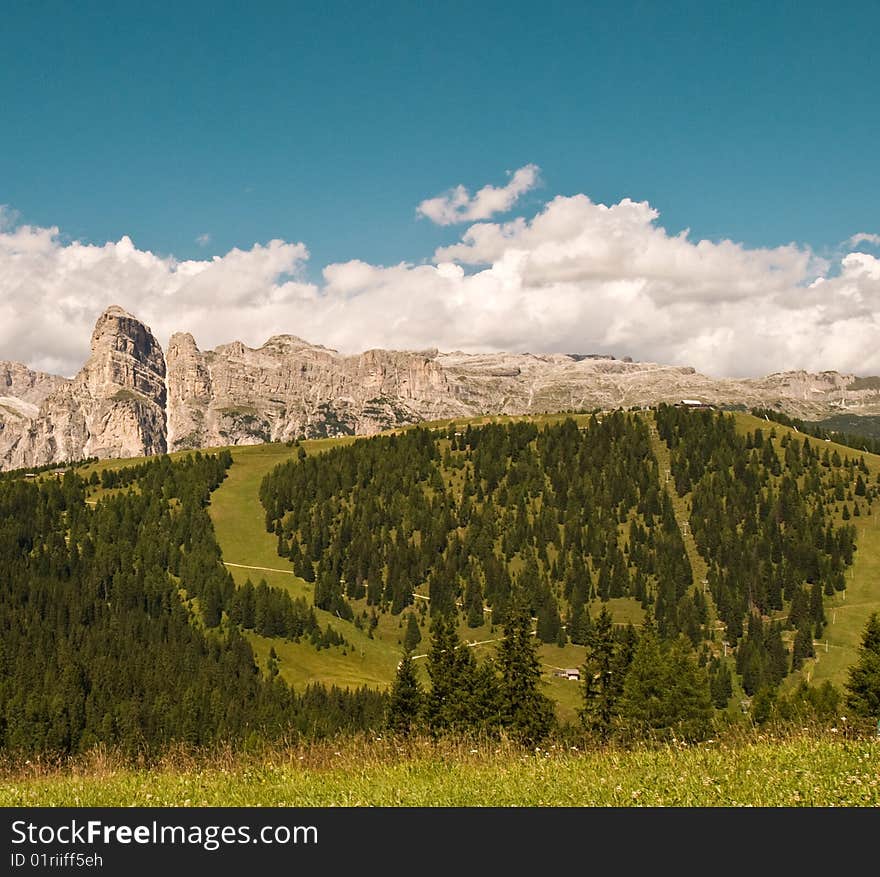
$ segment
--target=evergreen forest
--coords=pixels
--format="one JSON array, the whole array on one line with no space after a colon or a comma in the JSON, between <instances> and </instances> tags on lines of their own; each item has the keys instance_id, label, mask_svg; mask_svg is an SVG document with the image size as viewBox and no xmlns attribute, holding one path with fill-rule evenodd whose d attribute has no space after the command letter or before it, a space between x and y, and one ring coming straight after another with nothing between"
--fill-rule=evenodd
<instances>
[{"instance_id":1,"label":"evergreen forest","mask_svg":"<svg viewBox=\"0 0 880 877\"><path fill-rule=\"evenodd\" d=\"M378 691L327 690L315 685L298 694L280 679L259 672L241 625L274 624L284 636L302 636L315 626L310 610L262 586L247 593L254 606L243 611L244 593L236 589L222 562L206 507L212 490L221 482L232 459L227 451L216 455L193 454L173 464L167 456L116 472L110 480L115 488L92 506L86 502L87 481L73 471L35 483L24 478L0 480L0 749L18 752L78 752L102 742L129 751L155 750L175 741L198 746L210 743L277 739L301 731L332 733L340 729L356 730L378 723L384 714L386 696Z\"/></svg>"},{"instance_id":2,"label":"evergreen forest","mask_svg":"<svg viewBox=\"0 0 880 877\"><path fill-rule=\"evenodd\" d=\"M761 713L772 702L782 713L802 708L813 714L832 715L841 699L832 687L797 686L789 701L776 695L782 682L811 656L827 622L824 599L842 590L857 547L852 517L870 513L879 491L862 456L829 452L823 442L758 428L742 434L731 414L663 405L650 414L615 412L540 426L530 421L429 431L423 428L371 439L285 463L265 478L260 491L268 529L277 539L278 552L313 589L315 605L352 619L352 602L363 600L376 611L397 614L428 604L433 633L444 616L477 628L487 621L503 627L515 602L532 618L535 641L584 646L582 724L597 736L706 736L715 710L727 709L736 689ZM452 687L443 697L468 701L456 708L479 730L498 723L497 686L507 684L506 673L497 666ZM428 692L416 691L418 679L404 660L396 684L410 694L405 723L438 728L430 702L438 683L432 665ZM616 597L637 601L647 620L641 627L613 622L605 604ZM684 533L694 539L699 575L686 548ZM668 460L668 471L661 472L656 445ZM686 517L675 506L686 497Z\"/></svg>"},{"instance_id":3,"label":"evergreen forest","mask_svg":"<svg viewBox=\"0 0 880 877\"><path fill-rule=\"evenodd\" d=\"M843 592L859 546L855 521L877 513L878 477L861 454L764 420L745 430L735 414L662 405L655 411L595 413L587 416L414 428L306 451L298 442L258 484L265 531L296 589L267 584L257 568L238 582L230 573L209 514L213 495L235 464L230 450L150 458L144 462L6 474L0 484L0 751L77 753L102 743L131 752L159 751L171 744L250 746L288 738L385 731L400 735L506 737L532 745L553 734L604 741L703 740L741 705L751 720L834 717L842 704L867 720L877 710L875 619L846 688L810 685L802 673L829 623L828 602ZM396 619L400 657L396 672L384 685L332 686L278 672L284 642L342 662L358 655L350 640L372 633L382 619ZM539 648L577 649L580 680L576 721L561 722L547 690ZM492 647L478 653L462 630L490 631ZM618 615L619 606L634 607L627 620Z\"/></svg>"}]
</instances>

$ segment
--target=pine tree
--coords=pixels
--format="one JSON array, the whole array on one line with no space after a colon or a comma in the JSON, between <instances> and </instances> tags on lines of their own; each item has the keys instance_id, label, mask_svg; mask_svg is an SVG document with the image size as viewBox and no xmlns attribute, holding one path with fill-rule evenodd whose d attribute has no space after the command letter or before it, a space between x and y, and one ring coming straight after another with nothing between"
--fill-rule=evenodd
<instances>
[{"instance_id":1,"label":"pine tree","mask_svg":"<svg viewBox=\"0 0 880 877\"><path fill-rule=\"evenodd\" d=\"M429 729L435 737L446 733L467 730L472 718L472 702L476 665L470 649L463 648L457 633L455 620L452 616L438 615L431 625L431 642L427 668L432 687L425 698L425 717Z\"/></svg>"},{"instance_id":2,"label":"pine tree","mask_svg":"<svg viewBox=\"0 0 880 877\"><path fill-rule=\"evenodd\" d=\"M588 731L603 740L607 740L611 734L613 717L615 713L617 704L618 680L614 678L616 649L612 619L607 607L603 606L590 631L586 645L587 649L586 661L583 667L583 690L584 704L581 714L582 722Z\"/></svg>"},{"instance_id":3,"label":"pine tree","mask_svg":"<svg viewBox=\"0 0 880 877\"><path fill-rule=\"evenodd\" d=\"M537 626L536 633L538 638L541 642L548 643L556 642L561 628L561 622L556 601L548 590L542 595L543 599L537 609Z\"/></svg>"},{"instance_id":4,"label":"pine tree","mask_svg":"<svg viewBox=\"0 0 880 877\"><path fill-rule=\"evenodd\" d=\"M826 620L823 603L822 594L822 585L820 581L816 581L811 587L810 594L810 612L812 620L817 624L824 624Z\"/></svg>"},{"instance_id":5,"label":"pine tree","mask_svg":"<svg viewBox=\"0 0 880 877\"><path fill-rule=\"evenodd\" d=\"M497 664L500 674L499 693L500 723L515 739L527 744L539 743L551 730L554 720L552 703L539 689L541 681L541 671L534 638L531 634L531 619L523 597L517 594L507 614L502 641L498 647Z\"/></svg>"},{"instance_id":6,"label":"pine tree","mask_svg":"<svg viewBox=\"0 0 880 877\"><path fill-rule=\"evenodd\" d=\"M880 613L875 612L870 616L864 632L856 663L850 667L848 680L845 684L847 695L846 702L849 709L858 716L875 719L880 723Z\"/></svg>"},{"instance_id":7,"label":"pine tree","mask_svg":"<svg viewBox=\"0 0 880 877\"><path fill-rule=\"evenodd\" d=\"M276 651L273 645L270 650L267 660L267 672L270 678L276 677L279 673L279 659Z\"/></svg>"},{"instance_id":8,"label":"pine tree","mask_svg":"<svg viewBox=\"0 0 880 877\"><path fill-rule=\"evenodd\" d=\"M407 736L417 729L424 700L424 696L421 685L416 675L411 652L405 648L400 662L398 666L389 701L386 722L388 728L394 733Z\"/></svg>"},{"instance_id":9,"label":"pine tree","mask_svg":"<svg viewBox=\"0 0 880 877\"><path fill-rule=\"evenodd\" d=\"M677 738L692 742L705 739L711 729L712 706L707 674L704 668L699 666L687 638L680 637L669 646L666 662L668 674L667 678L666 697L668 705L669 729Z\"/></svg>"},{"instance_id":10,"label":"pine tree","mask_svg":"<svg viewBox=\"0 0 880 877\"><path fill-rule=\"evenodd\" d=\"M718 664L717 669L710 676L710 691L713 702L717 709L725 709L733 693L732 678L727 662L722 660Z\"/></svg>"},{"instance_id":11,"label":"pine tree","mask_svg":"<svg viewBox=\"0 0 880 877\"><path fill-rule=\"evenodd\" d=\"M569 627L569 633L572 643L583 645L587 644L592 625L589 610L583 602L573 605L570 616Z\"/></svg>"},{"instance_id":12,"label":"pine tree","mask_svg":"<svg viewBox=\"0 0 880 877\"><path fill-rule=\"evenodd\" d=\"M484 620L483 595L479 580L475 575L471 575L468 579L465 589L464 602L464 609L468 626L472 628L483 626Z\"/></svg>"},{"instance_id":13,"label":"pine tree","mask_svg":"<svg viewBox=\"0 0 880 877\"><path fill-rule=\"evenodd\" d=\"M470 727L475 733L496 734L501 724L501 709L499 677L494 659L488 658L480 663L475 671L473 685L473 710L470 717Z\"/></svg>"},{"instance_id":14,"label":"pine tree","mask_svg":"<svg viewBox=\"0 0 880 877\"><path fill-rule=\"evenodd\" d=\"M422 635L416 617L412 611L407 614L407 625L403 642L404 649L408 652L412 651L422 641Z\"/></svg>"},{"instance_id":15,"label":"pine tree","mask_svg":"<svg viewBox=\"0 0 880 877\"><path fill-rule=\"evenodd\" d=\"M210 628L219 626L221 620L222 602L220 591L218 586L214 580L211 580L203 596L203 601L202 612L205 625Z\"/></svg>"},{"instance_id":16,"label":"pine tree","mask_svg":"<svg viewBox=\"0 0 880 877\"><path fill-rule=\"evenodd\" d=\"M812 627L809 622L805 620L797 630L795 637L793 646L791 667L793 672L798 670L802 667L804 660L814 656L814 652L812 631Z\"/></svg>"},{"instance_id":17,"label":"pine tree","mask_svg":"<svg viewBox=\"0 0 880 877\"><path fill-rule=\"evenodd\" d=\"M642 632L631 663L626 674L618 707L619 715L609 716L609 733L611 724L621 722L628 735L637 739L668 728L670 721L667 685L669 673L665 658L662 654L656 632L652 627L647 627Z\"/></svg>"}]
</instances>

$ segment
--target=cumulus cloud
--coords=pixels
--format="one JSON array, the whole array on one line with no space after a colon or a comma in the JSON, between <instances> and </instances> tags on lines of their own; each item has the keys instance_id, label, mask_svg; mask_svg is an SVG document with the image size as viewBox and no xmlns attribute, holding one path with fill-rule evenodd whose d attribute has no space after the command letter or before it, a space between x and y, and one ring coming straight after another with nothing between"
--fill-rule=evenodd
<instances>
[{"instance_id":1,"label":"cumulus cloud","mask_svg":"<svg viewBox=\"0 0 880 877\"><path fill-rule=\"evenodd\" d=\"M833 369L861 374L880 373L880 259L865 252L849 252L833 262L818 258L808 247L749 248L731 241L693 240L688 232L668 234L651 204L626 199L607 206L579 195L554 198L533 216L504 223L479 222L466 229L456 244L436 250L431 263L382 266L356 260L324 266L319 283L309 283L303 275L309 252L303 244L277 240L202 260L178 261L138 249L128 237L99 246L62 240L58 229L9 224L0 230L0 357L71 375L84 360L94 319L111 303L121 304L149 324L164 345L173 331L191 331L203 350L236 339L257 347L273 334L289 333L351 353L374 347L479 351L606 352L667 364L690 365L710 375L745 376L798 368Z\"/></svg>"},{"instance_id":2,"label":"cumulus cloud","mask_svg":"<svg viewBox=\"0 0 880 877\"><path fill-rule=\"evenodd\" d=\"M298 278L309 253L303 244L274 240L247 250L233 249L225 255L208 260L180 261L138 249L128 236L99 246L61 240L59 229L23 225L0 231L0 359L19 360L39 369L66 375L74 374L88 354L89 338L96 319L109 304L119 304L149 324L163 344L174 330L192 330L210 347L242 334L251 340L272 334L279 310L295 300L317 295L314 287Z\"/></svg>"},{"instance_id":3,"label":"cumulus cloud","mask_svg":"<svg viewBox=\"0 0 880 877\"><path fill-rule=\"evenodd\" d=\"M486 185L473 196L462 184L439 196L422 201L417 208L417 215L426 217L438 225L444 225L488 219L497 213L504 213L511 209L521 195L538 186L540 169L536 164L528 164L513 173L507 185L502 187Z\"/></svg>"},{"instance_id":4,"label":"cumulus cloud","mask_svg":"<svg viewBox=\"0 0 880 877\"><path fill-rule=\"evenodd\" d=\"M876 246L880 246L880 234L861 232L853 235L849 240L849 245L853 247L859 246L860 244L867 243Z\"/></svg>"}]
</instances>

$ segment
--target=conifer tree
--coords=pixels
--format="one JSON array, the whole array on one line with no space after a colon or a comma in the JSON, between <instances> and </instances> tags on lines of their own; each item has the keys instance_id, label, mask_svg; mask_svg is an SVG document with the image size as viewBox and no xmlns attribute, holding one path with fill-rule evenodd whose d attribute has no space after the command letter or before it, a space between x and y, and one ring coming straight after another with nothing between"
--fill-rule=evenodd
<instances>
[{"instance_id":1,"label":"conifer tree","mask_svg":"<svg viewBox=\"0 0 880 877\"><path fill-rule=\"evenodd\" d=\"M537 624L536 633L538 638L541 642L548 643L557 642L561 626L557 603L548 589L542 594L542 598L537 610Z\"/></svg>"},{"instance_id":2,"label":"conifer tree","mask_svg":"<svg viewBox=\"0 0 880 877\"><path fill-rule=\"evenodd\" d=\"M279 659L274 646L271 646L267 661L267 672L271 679L275 677L279 674Z\"/></svg>"},{"instance_id":3,"label":"conifer tree","mask_svg":"<svg viewBox=\"0 0 880 877\"><path fill-rule=\"evenodd\" d=\"M424 695L414 667L411 651L405 648L396 673L389 700L386 723L388 728L394 733L407 737L417 729L424 701Z\"/></svg>"},{"instance_id":4,"label":"conifer tree","mask_svg":"<svg viewBox=\"0 0 880 877\"><path fill-rule=\"evenodd\" d=\"M641 633L625 678L619 704L621 726L631 736L667 739L673 736L690 741L703 739L709 730L711 717L711 702L708 677L704 669L697 664L688 640L682 636L670 644L662 645L652 627L648 624Z\"/></svg>"},{"instance_id":5,"label":"conifer tree","mask_svg":"<svg viewBox=\"0 0 880 877\"><path fill-rule=\"evenodd\" d=\"M404 649L409 653L422 641L422 635L414 611L407 613L407 624L403 642Z\"/></svg>"},{"instance_id":6,"label":"conifer tree","mask_svg":"<svg viewBox=\"0 0 880 877\"><path fill-rule=\"evenodd\" d=\"M847 692L846 702L849 709L858 716L873 719L880 723L880 613L875 612L870 616L863 635L856 663L850 667L848 679L845 685Z\"/></svg>"},{"instance_id":7,"label":"conifer tree","mask_svg":"<svg viewBox=\"0 0 880 877\"><path fill-rule=\"evenodd\" d=\"M516 739L527 744L539 743L550 731L554 722L552 702L540 691L541 671L531 627L531 619L523 595L517 593L508 611L504 627L504 635L498 649L497 664L500 675L499 691L500 723Z\"/></svg>"},{"instance_id":8,"label":"conifer tree","mask_svg":"<svg viewBox=\"0 0 880 877\"><path fill-rule=\"evenodd\" d=\"M585 645L588 641L591 628L591 620L588 608L583 601L572 605L572 609L569 618L569 627L568 629L571 641L576 644Z\"/></svg>"},{"instance_id":9,"label":"conifer tree","mask_svg":"<svg viewBox=\"0 0 880 877\"><path fill-rule=\"evenodd\" d=\"M668 727L670 723L669 708L667 702L668 667L662 654L656 632L652 626L646 626L643 630L624 681L618 706L619 714L608 717L609 734L613 723L622 725L628 735L638 738Z\"/></svg>"},{"instance_id":10,"label":"conifer tree","mask_svg":"<svg viewBox=\"0 0 880 877\"><path fill-rule=\"evenodd\" d=\"M732 678L727 662L722 660L718 662L715 672L710 675L710 692L714 705L718 709L725 709L733 693Z\"/></svg>"},{"instance_id":11,"label":"conifer tree","mask_svg":"<svg viewBox=\"0 0 880 877\"><path fill-rule=\"evenodd\" d=\"M203 595L203 603L202 612L205 625L210 628L219 626L221 620L222 602L219 587L212 579Z\"/></svg>"},{"instance_id":12,"label":"conifer tree","mask_svg":"<svg viewBox=\"0 0 880 877\"><path fill-rule=\"evenodd\" d=\"M465 590L464 603L464 610L468 626L473 628L482 626L484 622L484 618L483 595L479 580L473 574L468 578Z\"/></svg>"},{"instance_id":13,"label":"conifer tree","mask_svg":"<svg viewBox=\"0 0 880 877\"><path fill-rule=\"evenodd\" d=\"M469 726L475 732L479 734L495 734L499 729L501 722L501 694L496 664L492 658L486 658L478 665L474 674L473 685L473 710L471 714Z\"/></svg>"},{"instance_id":14,"label":"conifer tree","mask_svg":"<svg viewBox=\"0 0 880 877\"><path fill-rule=\"evenodd\" d=\"M431 640L427 668L431 686L425 700L425 718L429 729L435 737L446 733L467 730L472 718L472 703L476 665L471 650L463 647L457 633L454 616L438 615L431 624Z\"/></svg>"},{"instance_id":15,"label":"conifer tree","mask_svg":"<svg viewBox=\"0 0 880 877\"><path fill-rule=\"evenodd\" d=\"M615 678L615 667L616 648L612 618L606 607L603 606L589 633L586 645L587 649L586 661L583 667L583 688L584 704L581 714L582 722L588 731L603 740L608 740L612 730L612 721L616 711L618 694L623 681Z\"/></svg>"},{"instance_id":16,"label":"conifer tree","mask_svg":"<svg viewBox=\"0 0 880 877\"><path fill-rule=\"evenodd\" d=\"M809 622L805 620L797 630L794 641L792 653L792 661L791 666L793 672L801 668L805 659L814 656L812 628Z\"/></svg>"},{"instance_id":17,"label":"conifer tree","mask_svg":"<svg viewBox=\"0 0 880 877\"><path fill-rule=\"evenodd\" d=\"M678 738L691 742L705 739L711 729L712 706L707 673L697 662L689 641L681 636L670 644L666 660L668 676L667 697L669 705L670 729Z\"/></svg>"}]
</instances>

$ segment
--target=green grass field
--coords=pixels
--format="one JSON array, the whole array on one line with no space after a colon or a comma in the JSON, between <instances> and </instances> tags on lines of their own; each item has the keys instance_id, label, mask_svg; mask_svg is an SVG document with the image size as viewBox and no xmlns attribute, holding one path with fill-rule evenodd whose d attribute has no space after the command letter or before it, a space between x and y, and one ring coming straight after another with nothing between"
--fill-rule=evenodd
<instances>
[{"instance_id":1,"label":"green grass field","mask_svg":"<svg viewBox=\"0 0 880 877\"><path fill-rule=\"evenodd\" d=\"M275 538L264 530L263 511L257 495L261 479L277 464L290 458L293 451L282 444L231 448L234 460L227 479L213 495L211 514L226 563L243 564L229 568L237 582L265 577L269 584L289 589L293 595L311 596L312 586L288 572L273 572L245 567L264 567L275 571L290 566L277 555ZM272 641L252 635L251 640L258 658L264 662L272 645L281 659L281 675L298 688L313 680L342 685L388 685L400 656L401 618L382 614L372 639L351 624L319 612L322 624L329 621L351 642L351 648L316 651L311 645ZM839 686L846 681L848 667L854 660L868 615L880 607L880 508L875 508L872 515L852 520L858 529L858 549L846 592L828 600L828 624L821 644L816 644L817 656L787 681L787 688L803 676L814 682L829 680ZM580 666L585 656L583 647L544 645L539 650L547 693L556 701L558 715L565 720L573 720L580 705L580 688L576 683L554 676L555 669ZM633 599L610 600L609 607L617 623L641 623L644 612ZM461 639L479 642L477 654L491 652L500 633L487 624L479 629L460 628ZM780 437L790 429L744 414L735 414L740 431L775 428ZM304 446L310 455L353 440L348 438L307 441ZM697 553L692 537L686 534L685 541L697 578L705 573L705 563ZM865 454L872 480L880 473L880 458ZM678 516L684 519L688 513L687 503L672 492ZM832 442L826 444L843 455L859 453ZM535 418L539 423L558 421L562 416L548 415ZM513 419L482 417L469 422L474 424ZM425 652L428 638L426 625L417 653ZM366 603L355 603L356 612L364 611ZM598 601L591 606L593 616L600 610ZM666 461L665 446L655 449Z\"/></svg>"},{"instance_id":2,"label":"green grass field","mask_svg":"<svg viewBox=\"0 0 880 877\"><path fill-rule=\"evenodd\" d=\"M0 773L0 806L516 806L811 807L880 805L880 740L849 741L805 735L793 739L748 741L735 744L711 743L696 747L577 752L567 747L528 752L501 744L475 746L419 742L404 744L382 739L326 743L250 756L220 752L197 760L173 755L157 767L134 769L97 755L56 770L35 766Z\"/></svg>"},{"instance_id":3,"label":"green grass field","mask_svg":"<svg viewBox=\"0 0 880 877\"><path fill-rule=\"evenodd\" d=\"M304 596L311 602L313 586L293 574L289 563L277 554L275 537L264 529L265 514L257 495L263 478L271 469L290 458L294 452L283 444L266 444L232 449L234 462L225 481L213 495L209 510L225 562L237 583L242 585L248 577L255 583L264 578L269 585L286 589L294 596ZM348 686L386 686L393 677L400 654L387 635L374 634L372 639L353 625L318 609L317 614L322 626L330 623L345 635L352 647L316 650L309 642L295 643L250 634L249 638L259 661L263 664L273 646L279 656L281 676L299 689L311 682ZM319 453L328 447L351 442L351 438L314 440L306 443L307 453Z\"/></svg>"},{"instance_id":4,"label":"green grass field","mask_svg":"<svg viewBox=\"0 0 880 877\"><path fill-rule=\"evenodd\" d=\"M872 516L854 521L858 531L858 547L852 568L848 576L846 591L826 600L826 614L828 622L823 635L823 641L816 644L816 659L807 671L814 683L829 680L840 685L847 677L847 668L855 661L867 620L871 613L880 609L880 509L875 508Z\"/></svg>"}]
</instances>

